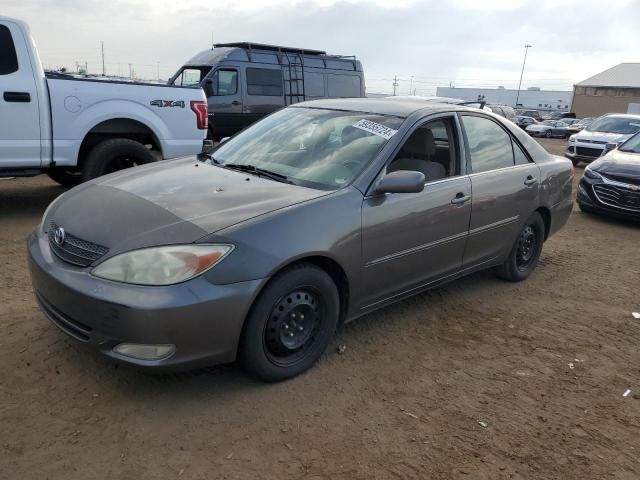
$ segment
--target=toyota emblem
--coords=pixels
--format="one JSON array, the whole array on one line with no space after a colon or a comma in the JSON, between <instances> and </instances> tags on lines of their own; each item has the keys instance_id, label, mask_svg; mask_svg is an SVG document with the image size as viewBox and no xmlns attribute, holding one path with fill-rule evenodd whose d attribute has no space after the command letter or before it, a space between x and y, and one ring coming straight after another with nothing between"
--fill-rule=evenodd
<instances>
[{"instance_id":1,"label":"toyota emblem","mask_svg":"<svg viewBox=\"0 0 640 480\"><path fill-rule=\"evenodd\" d=\"M54 234L54 240L57 245L61 246L64 244L65 240L65 230L61 227L59 227L55 229Z\"/></svg>"}]
</instances>

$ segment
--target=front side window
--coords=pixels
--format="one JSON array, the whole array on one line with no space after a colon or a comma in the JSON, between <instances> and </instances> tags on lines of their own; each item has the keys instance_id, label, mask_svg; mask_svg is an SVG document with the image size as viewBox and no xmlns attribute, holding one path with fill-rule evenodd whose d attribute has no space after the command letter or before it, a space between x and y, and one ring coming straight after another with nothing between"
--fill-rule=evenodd
<instances>
[{"instance_id":1,"label":"front side window","mask_svg":"<svg viewBox=\"0 0 640 480\"><path fill-rule=\"evenodd\" d=\"M247 93L250 95L269 96L283 96L283 88L282 71L278 69L246 68Z\"/></svg>"},{"instance_id":2,"label":"front side window","mask_svg":"<svg viewBox=\"0 0 640 480\"><path fill-rule=\"evenodd\" d=\"M341 188L351 183L395 133L404 120L396 117L349 111L338 111L313 108L288 108L279 111L256 123L211 151L216 163L225 168L253 167L275 173L295 184L307 187L328 190Z\"/></svg>"},{"instance_id":3,"label":"front side window","mask_svg":"<svg viewBox=\"0 0 640 480\"><path fill-rule=\"evenodd\" d=\"M16 72L18 69L18 61L14 43L9 28L3 25L0 25L0 75L7 75Z\"/></svg>"},{"instance_id":4,"label":"front side window","mask_svg":"<svg viewBox=\"0 0 640 480\"><path fill-rule=\"evenodd\" d=\"M514 166L514 157L512 143L510 135L494 121L480 117L463 115L462 120L468 143L471 162L471 169L473 173L477 173L502 168Z\"/></svg>"},{"instance_id":5,"label":"front side window","mask_svg":"<svg viewBox=\"0 0 640 480\"><path fill-rule=\"evenodd\" d=\"M237 82L238 72L235 70L226 70L222 69L215 72L215 76L216 90L215 92L217 96L233 95L237 93Z\"/></svg>"},{"instance_id":6,"label":"front side window","mask_svg":"<svg viewBox=\"0 0 640 480\"><path fill-rule=\"evenodd\" d=\"M425 123L416 129L406 141L387 168L387 173L400 170L417 171L423 173L427 182L435 181L456 175L454 131L450 120L437 120Z\"/></svg>"},{"instance_id":7,"label":"front side window","mask_svg":"<svg viewBox=\"0 0 640 480\"><path fill-rule=\"evenodd\" d=\"M174 80L172 84L177 86L192 87L198 87L210 70L210 67L184 67L180 73Z\"/></svg>"}]
</instances>

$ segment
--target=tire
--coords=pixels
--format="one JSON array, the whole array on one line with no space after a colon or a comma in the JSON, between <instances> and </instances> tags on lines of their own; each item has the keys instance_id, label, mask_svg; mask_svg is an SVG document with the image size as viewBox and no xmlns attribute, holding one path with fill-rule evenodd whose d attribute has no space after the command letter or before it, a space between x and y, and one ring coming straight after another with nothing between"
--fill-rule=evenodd
<instances>
[{"instance_id":1,"label":"tire","mask_svg":"<svg viewBox=\"0 0 640 480\"><path fill-rule=\"evenodd\" d=\"M578 167L581 162L580 160L575 159L571 159L571 161L574 167Z\"/></svg>"},{"instance_id":2,"label":"tire","mask_svg":"<svg viewBox=\"0 0 640 480\"><path fill-rule=\"evenodd\" d=\"M53 168L47 171L47 175L53 180L59 184L65 187L72 187L76 186L82 182L82 173L76 169L70 168L56 167L58 168Z\"/></svg>"},{"instance_id":3,"label":"tire","mask_svg":"<svg viewBox=\"0 0 640 480\"><path fill-rule=\"evenodd\" d=\"M338 290L331 277L323 270L311 264L300 263L285 270L274 277L267 285L256 300L245 322L238 357L243 368L256 378L268 382L281 381L298 375L312 367L326 349L338 324L340 312L340 302Z\"/></svg>"},{"instance_id":4,"label":"tire","mask_svg":"<svg viewBox=\"0 0 640 480\"><path fill-rule=\"evenodd\" d=\"M154 162L156 159L150 150L146 148L143 144L133 140L124 138L111 138L100 143L92 149L83 165L82 174L83 182L103 175L134 166Z\"/></svg>"},{"instance_id":5,"label":"tire","mask_svg":"<svg viewBox=\"0 0 640 480\"><path fill-rule=\"evenodd\" d=\"M534 212L527 220L521 230L515 242L509 255L503 264L496 268L496 274L501 278L508 281L517 282L524 280L531 274L536 267L542 250L545 234L545 227L544 222L541 216L538 212ZM529 241L533 241L532 245Z\"/></svg>"},{"instance_id":6,"label":"tire","mask_svg":"<svg viewBox=\"0 0 640 480\"><path fill-rule=\"evenodd\" d=\"M545 133L545 137L547 138L551 138L552 136L552 132L551 130L547 130Z\"/></svg>"},{"instance_id":7,"label":"tire","mask_svg":"<svg viewBox=\"0 0 640 480\"><path fill-rule=\"evenodd\" d=\"M594 212L594 210L579 202L577 202L578 204L578 206L582 213L593 214Z\"/></svg>"}]
</instances>

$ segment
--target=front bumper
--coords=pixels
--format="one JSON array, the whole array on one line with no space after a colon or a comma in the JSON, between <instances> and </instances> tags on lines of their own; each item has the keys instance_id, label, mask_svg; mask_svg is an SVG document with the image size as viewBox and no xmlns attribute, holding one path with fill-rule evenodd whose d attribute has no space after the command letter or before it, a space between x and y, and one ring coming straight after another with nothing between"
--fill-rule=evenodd
<instances>
[{"instance_id":1,"label":"front bumper","mask_svg":"<svg viewBox=\"0 0 640 480\"><path fill-rule=\"evenodd\" d=\"M640 192L629 189L618 182L603 181L599 179L593 179L583 176L578 185L577 197L577 201L583 209L591 211L620 217L640 219ZM622 194L637 196L638 200L637 207L628 204L612 193L617 191Z\"/></svg>"},{"instance_id":2,"label":"front bumper","mask_svg":"<svg viewBox=\"0 0 640 480\"><path fill-rule=\"evenodd\" d=\"M29 266L36 298L43 313L57 326L72 337L109 356L130 364L158 369L180 369L231 362L235 359L243 323L249 308L265 280L255 280L225 285L213 285L202 276L180 284L163 287L136 286L107 281L91 276L88 269L75 267L58 259L51 251L46 236L33 233L28 240ZM112 348L121 343L152 344L175 344L175 352L167 358L156 360L143 360L116 354Z\"/></svg>"},{"instance_id":3,"label":"front bumper","mask_svg":"<svg viewBox=\"0 0 640 480\"><path fill-rule=\"evenodd\" d=\"M604 145L594 144L585 144L577 142L569 142L565 153L565 157L573 161L581 161L586 163L594 161L601 156L604 150Z\"/></svg>"}]
</instances>

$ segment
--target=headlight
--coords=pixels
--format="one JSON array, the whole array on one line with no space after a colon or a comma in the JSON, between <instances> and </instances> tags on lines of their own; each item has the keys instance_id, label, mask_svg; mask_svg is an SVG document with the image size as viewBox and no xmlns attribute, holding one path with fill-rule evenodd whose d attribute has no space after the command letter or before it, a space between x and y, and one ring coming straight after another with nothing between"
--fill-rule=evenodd
<instances>
[{"instance_id":1,"label":"headlight","mask_svg":"<svg viewBox=\"0 0 640 480\"><path fill-rule=\"evenodd\" d=\"M186 281L199 275L216 265L226 257L233 249L233 245L179 245L148 248L124 253L111 258L100 264L92 271L92 275L104 279L131 284L157 286L168 285Z\"/></svg>"},{"instance_id":2,"label":"headlight","mask_svg":"<svg viewBox=\"0 0 640 480\"><path fill-rule=\"evenodd\" d=\"M575 142L576 138L576 135L574 134L569 137L569 142Z\"/></svg>"},{"instance_id":3,"label":"headlight","mask_svg":"<svg viewBox=\"0 0 640 480\"><path fill-rule=\"evenodd\" d=\"M589 166L587 166L584 173L586 177L593 179L597 179L601 180L604 178L599 173L595 171Z\"/></svg>"}]
</instances>

